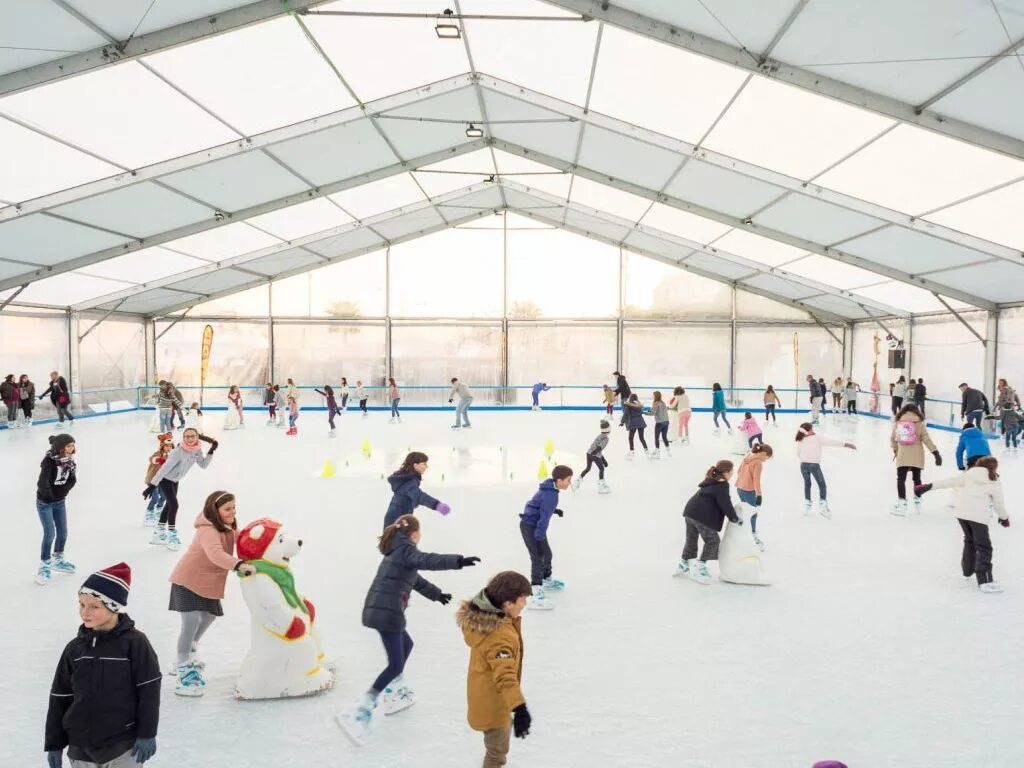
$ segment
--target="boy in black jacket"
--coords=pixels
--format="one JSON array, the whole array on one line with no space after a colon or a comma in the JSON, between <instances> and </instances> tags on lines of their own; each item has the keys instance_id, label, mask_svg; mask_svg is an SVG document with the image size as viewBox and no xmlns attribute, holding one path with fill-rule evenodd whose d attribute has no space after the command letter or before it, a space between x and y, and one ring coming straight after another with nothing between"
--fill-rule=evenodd
<instances>
[{"instance_id":1,"label":"boy in black jacket","mask_svg":"<svg viewBox=\"0 0 1024 768\"><path fill-rule=\"evenodd\" d=\"M675 575L686 575L701 584L708 584L712 580L705 563L710 560L717 560L720 541L719 533L727 517L733 523L742 525L742 521L736 513L730 498L730 481L734 464L728 460L721 460L707 470L705 479L699 484L698 492L688 500L684 510L686 529L685 545ZM705 542L701 556L697 561L698 535Z\"/></svg>"},{"instance_id":2,"label":"boy in black jacket","mask_svg":"<svg viewBox=\"0 0 1024 768\"><path fill-rule=\"evenodd\" d=\"M159 709L161 673L157 656L145 635L136 629L126 610L131 574L129 566L122 562L90 575L79 591L79 613L83 622L77 637L66 646L58 664L51 689L45 729L45 749L49 768L62 768L65 747L73 768L88 768L101 765L105 768L128 768L147 761L155 754Z\"/></svg>"}]
</instances>

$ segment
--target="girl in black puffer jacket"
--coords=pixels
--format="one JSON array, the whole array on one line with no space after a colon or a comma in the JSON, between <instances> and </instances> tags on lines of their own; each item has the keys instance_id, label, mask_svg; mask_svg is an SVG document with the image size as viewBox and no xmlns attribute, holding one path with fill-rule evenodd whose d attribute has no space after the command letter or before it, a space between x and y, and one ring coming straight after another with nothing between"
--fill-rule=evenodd
<instances>
[{"instance_id":1,"label":"girl in black puffer jacket","mask_svg":"<svg viewBox=\"0 0 1024 768\"><path fill-rule=\"evenodd\" d=\"M393 714L414 704L413 692L400 682L404 667L414 644L406 629L405 611L411 591L415 590L428 599L446 605L453 597L419 575L418 570L454 570L475 565L481 559L453 554L421 553L417 548L421 535L419 521L413 515L403 515L385 529L379 540L379 549L384 556L366 598L362 615L362 624L379 632L389 662L369 689L351 709L338 716L337 721L357 746L364 742L380 695L385 714Z\"/></svg>"},{"instance_id":2,"label":"girl in black puffer jacket","mask_svg":"<svg viewBox=\"0 0 1024 768\"><path fill-rule=\"evenodd\" d=\"M699 484L697 493L690 498L684 509L686 532L685 543L677 569L676 575L688 575L697 582L704 584L710 583L711 578L706 565L708 560L717 560L720 541L719 533L727 517L733 523L742 525L742 521L736 513L730 498L730 481L733 471L733 463L728 460L720 460L707 471L705 479ZM698 537L704 541L703 550L699 560L697 559Z\"/></svg>"}]
</instances>

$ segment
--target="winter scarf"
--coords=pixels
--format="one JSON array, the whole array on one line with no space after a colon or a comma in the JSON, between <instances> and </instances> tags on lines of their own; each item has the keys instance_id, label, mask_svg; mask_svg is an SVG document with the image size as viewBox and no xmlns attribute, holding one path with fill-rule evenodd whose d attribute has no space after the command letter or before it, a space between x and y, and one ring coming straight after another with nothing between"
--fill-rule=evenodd
<instances>
[{"instance_id":1,"label":"winter scarf","mask_svg":"<svg viewBox=\"0 0 1024 768\"><path fill-rule=\"evenodd\" d=\"M308 615L308 610L304 601L298 593L295 587L293 573L287 568L262 559L260 560L246 561L255 568L257 572L269 576L279 587L286 601L291 608L297 608Z\"/></svg>"}]
</instances>

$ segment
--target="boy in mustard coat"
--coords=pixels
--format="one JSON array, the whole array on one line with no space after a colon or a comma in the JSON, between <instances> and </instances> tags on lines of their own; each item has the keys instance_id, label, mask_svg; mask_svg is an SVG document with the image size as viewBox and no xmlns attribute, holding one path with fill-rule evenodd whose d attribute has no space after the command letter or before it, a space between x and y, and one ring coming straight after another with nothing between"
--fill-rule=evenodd
<instances>
[{"instance_id":1,"label":"boy in mustard coat","mask_svg":"<svg viewBox=\"0 0 1024 768\"><path fill-rule=\"evenodd\" d=\"M506 763L512 729L517 738L526 738L532 721L519 685L522 675L523 651L520 616L532 591L529 579L519 573L507 571L498 574L471 600L463 601L456 614L456 620L463 632L465 642L471 649L467 678L468 721L473 729L484 733L485 755L482 768L502 768Z\"/></svg>"}]
</instances>

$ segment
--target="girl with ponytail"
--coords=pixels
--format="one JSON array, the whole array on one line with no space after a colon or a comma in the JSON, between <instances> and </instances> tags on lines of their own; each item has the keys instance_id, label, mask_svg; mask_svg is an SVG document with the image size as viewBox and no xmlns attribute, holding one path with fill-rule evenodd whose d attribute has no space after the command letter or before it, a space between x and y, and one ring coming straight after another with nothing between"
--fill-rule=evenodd
<instances>
[{"instance_id":1,"label":"girl with ponytail","mask_svg":"<svg viewBox=\"0 0 1024 768\"><path fill-rule=\"evenodd\" d=\"M721 460L707 470L705 478L698 486L698 490L688 501L684 510L686 533L685 543L675 576L687 575L700 584L709 584L712 579L706 565L709 560L717 560L720 543L720 532L727 517L734 524L742 525L730 499L729 482L733 474L734 464L728 460ZM699 560L697 559L698 537L705 542Z\"/></svg>"},{"instance_id":2,"label":"girl with ponytail","mask_svg":"<svg viewBox=\"0 0 1024 768\"><path fill-rule=\"evenodd\" d=\"M811 478L814 478L819 490L820 500L819 513L827 519L831 519L832 515L827 499L827 487L820 463L823 446L841 447L856 450L855 444L822 436L815 432L812 423L801 423L795 438L797 445L797 452L804 484L805 507L804 514L809 516L812 512L811 489Z\"/></svg>"}]
</instances>

